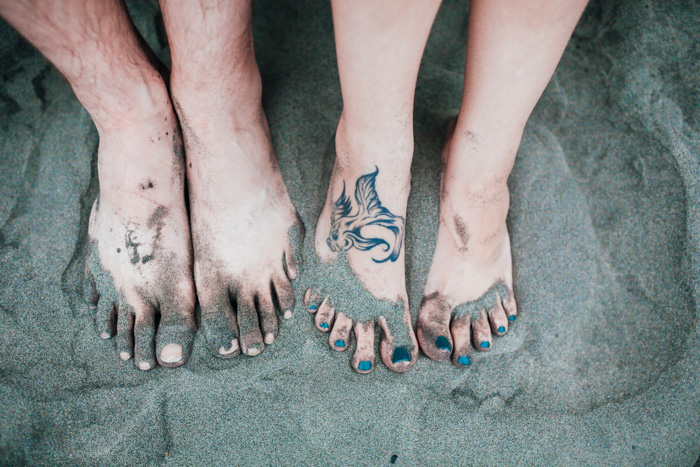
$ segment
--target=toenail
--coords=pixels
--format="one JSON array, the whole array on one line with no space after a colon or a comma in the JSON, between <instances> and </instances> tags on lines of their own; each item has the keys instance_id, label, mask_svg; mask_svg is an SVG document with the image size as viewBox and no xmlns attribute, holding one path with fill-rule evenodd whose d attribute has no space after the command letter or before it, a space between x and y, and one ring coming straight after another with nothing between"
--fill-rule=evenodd
<instances>
[{"instance_id":1,"label":"toenail","mask_svg":"<svg viewBox=\"0 0 700 467\"><path fill-rule=\"evenodd\" d=\"M337 347L345 347L346 345L345 341L341 339L339 339L335 341L334 345Z\"/></svg>"},{"instance_id":2,"label":"toenail","mask_svg":"<svg viewBox=\"0 0 700 467\"><path fill-rule=\"evenodd\" d=\"M320 325L320 327L324 329L328 329L329 328L329 324L326 322L322 322Z\"/></svg>"},{"instance_id":3,"label":"toenail","mask_svg":"<svg viewBox=\"0 0 700 467\"><path fill-rule=\"evenodd\" d=\"M292 318L293 314L293 312L292 310L288 310L284 312L283 317L284 319L288 319Z\"/></svg>"},{"instance_id":4,"label":"toenail","mask_svg":"<svg viewBox=\"0 0 700 467\"><path fill-rule=\"evenodd\" d=\"M141 362L138 364L138 368L141 370L148 370L152 367L151 366L149 362Z\"/></svg>"},{"instance_id":5,"label":"toenail","mask_svg":"<svg viewBox=\"0 0 700 467\"><path fill-rule=\"evenodd\" d=\"M129 352L123 351L119 353L119 357L124 361L129 360L130 356Z\"/></svg>"},{"instance_id":6,"label":"toenail","mask_svg":"<svg viewBox=\"0 0 700 467\"><path fill-rule=\"evenodd\" d=\"M239 344L237 339L233 339L232 341L231 339L231 346L228 350L222 346L218 349L219 354L223 355L227 355L232 353L238 350L239 348Z\"/></svg>"},{"instance_id":7,"label":"toenail","mask_svg":"<svg viewBox=\"0 0 700 467\"><path fill-rule=\"evenodd\" d=\"M395 349L395 350L392 357L392 361L394 364L405 361L410 361L410 355L406 349L402 347L399 347Z\"/></svg>"},{"instance_id":8,"label":"toenail","mask_svg":"<svg viewBox=\"0 0 700 467\"><path fill-rule=\"evenodd\" d=\"M254 346L253 347L249 347L247 353L248 356L254 356L258 355L261 351L262 350L258 347Z\"/></svg>"},{"instance_id":9,"label":"toenail","mask_svg":"<svg viewBox=\"0 0 700 467\"><path fill-rule=\"evenodd\" d=\"M264 340L265 344L269 344L268 345L273 343L275 339L275 337L273 333L268 333L267 335L266 333Z\"/></svg>"},{"instance_id":10,"label":"toenail","mask_svg":"<svg viewBox=\"0 0 700 467\"><path fill-rule=\"evenodd\" d=\"M504 326L500 326L497 331L500 333L504 333L506 329L505 328Z\"/></svg>"},{"instance_id":11,"label":"toenail","mask_svg":"<svg viewBox=\"0 0 700 467\"><path fill-rule=\"evenodd\" d=\"M358 365L358 370L363 371L369 371L372 367L372 363L368 360L364 360L366 361L361 361Z\"/></svg>"},{"instance_id":12,"label":"toenail","mask_svg":"<svg viewBox=\"0 0 700 467\"><path fill-rule=\"evenodd\" d=\"M172 344L172 343L164 346L161 352L161 358L162 362L169 363L175 363L183 359L182 346L178 344Z\"/></svg>"},{"instance_id":13,"label":"toenail","mask_svg":"<svg viewBox=\"0 0 700 467\"><path fill-rule=\"evenodd\" d=\"M508 320L512 322L513 321L515 321L516 317L515 315L512 315L508 317Z\"/></svg>"},{"instance_id":14,"label":"toenail","mask_svg":"<svg viewBox=\"0 0 700 467\"><path fill-rule=\"evenodd\" d=\"M314 310L315 310L319 307L316 305L311 305L310 304L309 309Z\"/></svg>"},{"instance_id":15,"label":"toenail","mask_svg":"<svg viewBox=\"0 0 700 467\"><path fill-rule=\"evenodd\" d=\"M485 349L490 347L490 342L486 341L484 343L483 341L480 345L481 348L485 348Z\"/></svg>"},{"instance_id":16,"label":"toenail","mask_svg":"<svg viewBox=\"0 0 700 467\"><path fill-rule=\"evenodd\" d=\"M467 356L460 356L458 359L458 363L464 366L466 366L470 364L471 362L469 357Z\"/></svg>"},{"instance_id":17,"label":"toenail","mask_svg":"<svg viewBox=\"0 0 700 467\"><path fill-rule=\"evenodd\" d=\"M435 343L438 348L442 350L451 351L451 346L448 339L444 336L438 336L435 341Z\"/></svg>"},{"instance_id":18,"label":"toenail","mask_svg":"<svg viewBox=\"0 0 700 467\"><path fill-rule=\"evenodd\" d=\"M101 338L104 339L109 339L111 337L109 333L107 332L102 332L100 335Z\"/></svg>"}]
</instances>

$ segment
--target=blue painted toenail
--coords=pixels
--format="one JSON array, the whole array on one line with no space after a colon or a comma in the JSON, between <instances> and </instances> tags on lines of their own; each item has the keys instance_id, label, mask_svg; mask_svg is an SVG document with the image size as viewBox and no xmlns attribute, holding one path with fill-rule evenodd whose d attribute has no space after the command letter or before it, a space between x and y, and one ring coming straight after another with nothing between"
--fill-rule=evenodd
<instances>
[{"instance_id":1,"label":"blue painted toenail","mask_svg":"<svg viewBox=\"0 0 700 467\"><path fill-rule=\"evenodd\" d=\"M318 308L317 305L311 305L310 304L309 309L316 310Z\"/></svg>"},{"instance_id":2,"label":"blue painted toenail","mask_svg":"<svg viewBox=\"0 0 700 467\"><path fill-rule=\"evenodd\" d=\"M508 320L512 322L513 321L515 321L516 317L515 315L512 315L508 317Z\"/></svg>"},{"instance_id":3,"label":"blue painted toenail","mask_svg":"<svg viewBox=\"0 0 700 467\"><path fill-rule=\"evenodd\" d=\"M324 329L328 329L329 328L329 324L325 322L322 322L320 325L320 327Z\"/></svg>"},{"instance_id":4,"label":"blue painted toenail","mask_svg":"<svg viewBox=\"0 0 700 467\"><path fill-rule=\"evenodd\" d=\"M395 349L395 350L392 357L392 361L393 363L397 363L405 361L410 361L410 355L406 349L402 347L399 347Z\"/></svg>"},{"instance_id":5,"label":"blue painted toenail","mask_svg":"<svg viewBox=\"0 0 700 467\"><path fill-rule=\"evenodd\" d=\"M345 341L341 339L339 339L335 341L334 345L337 347L345 347Z\"/></svg>"},{"instance_id":6,"label":"blue painted toenail","mask_svg":"<svg viewBox=\"0 0 700 467\"><path fill-rule=\"evenodd\" d=\"M358 370L363 371L369 371L372 367L372 365L370 361L366 360L365 361L361 361L358 366Z\"/></svg>"},{"instance_id":7,"label":"blue painted toenail","mask_svg":"<svg viewBox=\"0 0 700 467\"><path fill-rule=\"evenodd\" d=\"M448 340L445 336L438 336L435 341L436 346L440 349L442 350L451 351L451 346Z\"/></svg>"},{"instance_id":8,"label":"blue painted toenail","mask_svg":"<svg viewBox=\"0 0 700 467\"><path fill-rule=\"evenodd\" d=\"M505 328L504 326L500 326L498 329L499 334L500 333L504 333L505 332Z\"/></svg>"},{"instance_id":9,"label":"blue painted toenail","mask_svg":"<svg viewBox=\"0 0 700 467\"><path fill-rule=\"evenodd\" d=\"M471 362L469 357L467 356L460 356L458 359L458 363L464 366L466 366L470 364Z\"/></svg>"},{"instance_id":10,"label":"blue painted toenail","mask_svg":"<svg viewBox=\"0 0 700 467\"><path fill-rule=\"evenodd\" d=\"M490 343L486 341L487 342L482 342L480 345L481 348L485 348L485 349L490 347Z\"/></svg>"}]
</instances>

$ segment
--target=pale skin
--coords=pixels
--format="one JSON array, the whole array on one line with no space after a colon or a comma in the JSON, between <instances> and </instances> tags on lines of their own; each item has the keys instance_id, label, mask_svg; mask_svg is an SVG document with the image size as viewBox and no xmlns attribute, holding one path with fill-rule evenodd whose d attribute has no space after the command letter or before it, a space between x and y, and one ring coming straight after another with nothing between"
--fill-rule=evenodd
<instances>
[{"instance_id":1,"label":"pale skin","mask_svg":"<svg viewBox=\"0 0 700 467\"><path fill-rule=\"evenodd\" d=\"M253 53L250 2L161 2L172 53L171 96L151 52L137 34L120 0L1 0L0 13L59 69L70 83L76 95L92 117L99 133L98 170L100 193L91 213L89 232L91 250L86 267L88 305L96 311L97 334L106 339L115 337L119 357L146 371L158 364L171 368L187 361L195 330L195 284L202 311L200 325L214 354L225 359L243 353L253 357L274 341L278 331L278 314L290 318L295 304L291 283L298 273L289 238L290 230L302 237L304 229L289 198L278 168L261 102L261 81ZM188 221L184 191L185 176L189 185L191 217Z\"/></svg>"}]
</instances>

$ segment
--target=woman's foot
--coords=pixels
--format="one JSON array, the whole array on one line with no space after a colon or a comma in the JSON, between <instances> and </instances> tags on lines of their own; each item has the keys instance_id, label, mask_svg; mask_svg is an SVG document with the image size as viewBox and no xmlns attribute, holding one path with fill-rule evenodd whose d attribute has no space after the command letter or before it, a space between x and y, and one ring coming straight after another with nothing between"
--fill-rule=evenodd
<instances>
[{"instance_id":1,"label":"woman's foot","mask_svg":"<svg viewBox=\"0 0 700 467\"><path fill-rule=\"evenodd\" d=\"M430 358L441 361L451 359L454 364L461 367L471 364L472 350L487 351L492 347L492 335L503 336L518 314L513 294L510 241L505 222L509 204L509 194L506 183L511 167L504 167L500 170L479 172L479 159L483 154L515 151L517 144L500 147L488 145L477 134L465 132L453 135L455 125L452 121L447 143L443 152L443 168L440 204L440 220L437 243L418 318L417 333L421 348Z\"/></svg>"},{"instance_id":2,"label":"woman's foot","mask_svg":"<svg viewBox=\"0 0 700 467\"><path fill-rule=\"evenodd\" d=\"M326 202L317 224L315 236L315 251L323 264L311 288L305 293L305 305L315 315L315 324L320 331L329 333L329 346L338 352L349 348L352 330L357 338L351 366L360 373L369 373L375 366L374 336L376 323L383 329L379 352L384 364L393 371L402 372L411 368L416 360L418 348L410 317L405 283L404 240L406 204L410 188L410 163L413 147L411 129L391 132L351 130L342 118L336 136L336 159Z\"/></svg>"},{"instance_id":3,"label":"woman's foot","mask_svg":"<svg viewBox=\"0 0 700 467\"><path fill-rule=\"evenodd\" d=\"M142 370L152 369L158 363L169 368L182 365L189 356L195 330L194 307L195 302L189 229L184 194L184 156L179 128L164 83L157 77L153 86L123 100L132 102L128 112L104 111L98 125L100 136L98 155L99 196L93 206L89 226L89 250L86 262L86 298L91 308L96 309L96 326L98 332L105 340L115 335L120 359L127 360L133 357L135 365Z\"/></svg>"},{"instance_id":4,"label":"woman's foot","mask_svg":"<svg viewBox=\"0 0 700 467\"><path fill-rule=\"evenodd\" d=\"M174 94L185 141L192 236L194 251L194 274L201 311L201 327L212 351L219 357L230 358L242 353L255 357L278 336L278 313L287 319L292 316L295 299L291 281L297 277L296 249L303 243L304 227L291 201L277 163L266 118L259 99L252 101L250 105L226 105L226 95L216 94L215 84L199 96L198 90L174 84ZM257 73L257 66L251 73Z\"/></svg>"}]
</instances>

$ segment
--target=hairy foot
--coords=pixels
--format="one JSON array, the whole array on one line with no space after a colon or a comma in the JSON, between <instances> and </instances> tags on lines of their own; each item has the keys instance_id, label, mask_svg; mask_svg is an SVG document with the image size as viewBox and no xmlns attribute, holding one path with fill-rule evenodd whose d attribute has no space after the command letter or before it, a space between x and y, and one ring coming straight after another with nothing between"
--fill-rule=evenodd
<instances>
[{"instance_id":1,"label":"hairy foot","mask_svg":"<svg viewBox=\"0 0 700 467\"><path fill-rule=\"evenodd\" d=\"M409 311L405 282L404 251L403 245L406 206L410 184L411 142L396 150L396 142L403 138L359 141L359 134L347 131L342 119L336 137L337 155L326 202L317 224L315 235L315 251L322 263L311 287L305 293L305 303L310 312L315 313L315 325L320 331L329 333L329 346L336 351L344 351L349 348L351 333L354 329L356 346L351 365L358 373L367 373L373 370L375 361L374 340L375 324L379 325L383 333L380 343L380 356L387 367L396 372L406 371L414 365L418 349Z\"/></svg>"},{"instance_id":2,"label":"hairy foot","mask_svg":"<svg viewBox=\"0 0 700 467\"><path fill-rule=\"evenodd\" d=\"M177 94L177 109L183 130L187 159L192 237L194 250L194 274L201 311L201 326L211 350L219 357L230 358L242 353L253 357L274 341L278 333L278 313L287 319L292 316L295 300L291 281L297 277L296 249L302 245L304 227L291 201L277 163L266 118L259 102L249 111L239 107L235 111L225 111L219 106L205 108L192 97L184 92Z\"/></svg>"},{"instance_id":3,"label":"hairy foot","mask_svg":"<svg viewBox=\"0 0 700 467\"><path fill-rule=\"evenodd\" d=\"M512 267L510 242L505 220L509 204L509 194L506 183L510 167L497 171L501 176L492 177L474 169L474 153L481 150L478 136L470 133L452 135L455 126L452 122L443 154L443 173L441 186L440 219L437 242L418 317L417 334L421 348L430 358L442 361L451 358L453 364L461 367L471 364L472 350L487 351L492 347L492 335L503 336L516 317L517 309L512 290Z\"/></svg>"},{"instance_id":4,"label":"hairy foot","mask_svg":"<svg viewBox=\"0 0 700 467\"><path fill-rule=\"evenodd\" d=\"M100 127L100 140L98 154L99 195L93 206L89 224L89 248L85 270L87 302L96 312L95 320L98 333L106 340L115 335L118 354L123 361L133 357L136 366L144 371L156 366L156 361L164 367L181 366L189 356L196 325L194 316L195 296L191 269L192 265L189 228L184 195L184 157L179 127L164 87L157 107L140 115L137 120L120 118L113 127Z\"/></svg>"}]
</instances>

